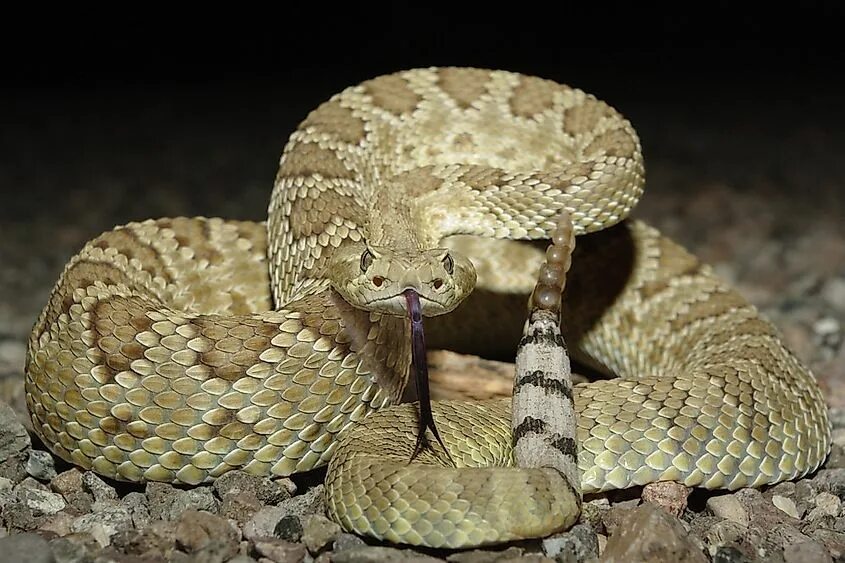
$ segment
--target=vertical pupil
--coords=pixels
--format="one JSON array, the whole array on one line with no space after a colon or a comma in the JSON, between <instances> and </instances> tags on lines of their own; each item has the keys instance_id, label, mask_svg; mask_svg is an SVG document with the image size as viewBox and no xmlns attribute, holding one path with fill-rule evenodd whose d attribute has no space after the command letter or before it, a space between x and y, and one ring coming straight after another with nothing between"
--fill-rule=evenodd
<instances>
[{"instance_id":1,"label":"vertical pupil","mask_svg":"<svg viewBox=\"0 0 845 563\"><path fill-rule=\"evenodd\" d=\"M443 259L443 263L444 267L447 272L447 273L452 274L454 265L453 260L449 254L447 254Z\"/></svg>"}]
</instances>

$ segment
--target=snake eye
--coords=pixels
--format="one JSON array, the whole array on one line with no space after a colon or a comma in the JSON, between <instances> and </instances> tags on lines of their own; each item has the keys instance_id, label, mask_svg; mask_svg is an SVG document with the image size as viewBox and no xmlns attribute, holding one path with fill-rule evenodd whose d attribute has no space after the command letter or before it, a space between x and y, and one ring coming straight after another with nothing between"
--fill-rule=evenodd
<instances>
[{"instance_id":1,"label":"snake eye","mask_svg":"<svg viewBox=\"0 0 845 563\"><path fill-rule=\"evenodd\" d=\"M454 268L454 262L450 254L447 253L444 257L442 261L444 268L449 275L453 274Z\"/></svg>"},{"instance_id":2,"label":"snake eye","mask_svg":"<svg viewBox=\"0 0 845 563\"><path fill-rule=\"evenodd\" d=\"M362 272L366 272L373 263L373 255L369 249L366 249L361 256L360 264L360 268Z\"/></svg>"}]
</instances>

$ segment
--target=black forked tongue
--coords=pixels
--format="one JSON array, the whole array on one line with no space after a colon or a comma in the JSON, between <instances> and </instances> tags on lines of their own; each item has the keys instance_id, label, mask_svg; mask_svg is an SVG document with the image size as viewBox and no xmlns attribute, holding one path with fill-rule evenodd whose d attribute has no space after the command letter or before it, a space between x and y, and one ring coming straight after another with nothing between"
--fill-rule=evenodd
<instances>
[{"instance_id":1,"label":"black forked tongue","mask_svg":"<svg viewBox=\"0 0 845 563\"><path fill-rule=\"evenodd\" d=\"M411 325L412 365L415 371L415 376L419 408L417 435L414 451L411 457L412 462L427 445L426 430L430 429L432 433L451 461L451 457L439 434L432 414L425 340L419 295L413 289L408 289L403 292L406 299L407 307Z\"/></svg>"}]
</instances>

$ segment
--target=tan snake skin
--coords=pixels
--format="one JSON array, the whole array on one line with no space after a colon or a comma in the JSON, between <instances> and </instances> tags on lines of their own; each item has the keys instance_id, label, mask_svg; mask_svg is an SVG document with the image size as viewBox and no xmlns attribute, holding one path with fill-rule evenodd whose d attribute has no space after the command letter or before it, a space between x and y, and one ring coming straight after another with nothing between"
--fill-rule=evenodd
<instances>
[{"instance_id":1,"label":"tan snake skin","mask_svg":"<svg viewBox=\"0 0 845 563\"><path fill-rule=\"evenodd\" d=\"M566 341L576 359L618 378L575 387L583 491L592 492L664 480L711 488L755 486L803 476L822 464L830 445L828 414L813 376L785 349L772 326L693 257L643 223L622 220L639 198L644 180L639 142L630 124L611 108L580 91L529 76L473 69L419 69L381 77L343 91L311 113L286 145L272 197L268 225L203 218L158 219L119 227L91 241L67 266L32 332L26 368L27 401L35 430L52 451L69 462L116 479L198 484L237 468L256 474L286 475L320 466L336 454L326 482L331 515L350 529L394 541L453 547L548 534L566 499L537 471L500 467L512 459L508 402L436 404L436 423L458 468L450 467L441 451L426 450L409 466L417 425L411 406L386 409L364 419L373 410L397 402L407 382L410 354L407 322L397 293L408 286L418 290L427 316L454 310L476 283L480 289L442 325L441 337L465 348L500 342L488 334L517 330L507 311L522 313L544 253L527 243L493 239L546 239L560 210L568 210L577 234L602 231L579 238L564 303ZM500 293L504 308L472 304L486 289ZM361 420L338 450L337 434Z\"/></svg>"}]
</instances>

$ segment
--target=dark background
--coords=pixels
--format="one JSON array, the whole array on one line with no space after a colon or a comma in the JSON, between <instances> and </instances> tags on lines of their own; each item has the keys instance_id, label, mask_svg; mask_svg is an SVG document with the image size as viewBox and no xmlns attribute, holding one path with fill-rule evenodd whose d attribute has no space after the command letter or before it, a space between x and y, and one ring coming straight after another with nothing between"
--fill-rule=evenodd
<instances>
[{"instance_id":1,"label":"dark background","mask_svg":"<svg viewBox=\"0 0 845 563\"><path fill-rule=\"evenodd\" d=\"M831 404L845 405L845 178L845 123L841 3L806 3L776 14L770 5L744 7L718 2L661 6L560 3L484 4L475 13L429 4L382 6L359 2L344 10L330 4L297 5L281 3L242 14L202 4L193 14L142 6L112 11L101 7L73 5L62 13L44 5L28 17L5 12L0 44L0 396L23 411L21 380L28 334L65 262L89 239L119 223L159 216L200 215L263 220L279 156L289 134L311 109L342 88L383 73L428 65L471 65L531 73L582 88L613 105L631 120L641 137L647 170L646 196L635 211L712 264L782 329L787 343L818 372Z\"/></svg>"}]
</instances>

